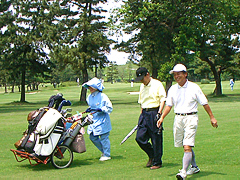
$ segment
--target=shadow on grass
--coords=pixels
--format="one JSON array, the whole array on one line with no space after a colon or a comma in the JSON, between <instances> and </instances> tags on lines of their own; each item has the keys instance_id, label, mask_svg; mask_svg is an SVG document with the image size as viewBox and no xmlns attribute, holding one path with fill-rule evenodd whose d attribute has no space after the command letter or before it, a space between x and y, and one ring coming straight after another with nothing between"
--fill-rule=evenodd
<instances>
[{"instance_id":1,"label":"shadow on grass","mask_svg":"<svg viewBox=\"0 0 240 180\"><path fill-rule=\"evenodd\" d=\"M93 164L92 160L93 162L93 159L81 159L83 160L79 159L75 159L77 160L73 160L72 165L71 163L70 167L76 167L81 166L92 165Z\"/></svg>"},{"instance_id":2,"label":"shadow on grass","mask_svg":"<svg viewBox=\"0 0 240 180\"><path fill-rule=\"evenodd\" d=\"M28 170L37 171L42 171L46 170L48 171L52 169L53 170L58 169L56 168L50 163L47 164L39 164L35 166L32 166L29 164L20 165L20 167L24 168ZM77 167L82 166L92 165L94 163L90 162L93 160L91 159L75 160L73 158L73 161L71 165L67 168L64 169L69 169Z\"/></svg>"},{"instance_id":3,"label":"shadow on grass","mask_svg":"<svg viewBox=\"0 0 240 180\"><path fill-rule=\"evenodd\" d=\"M37 109L44 107L47 107L48 103L49 102L43 101L39 101L34 103L28 102L24 102L14 101L16 102L7 103L3 105L0 106L0 112L3 113L21 112L26 111L30 112ZM63 110L65 108L69 108L79 106L85 106L87 105L86 102L74 101L73 101L71 106L63 106Z\"/></svg>"},{"instance_id":4,"label":"shadow on grass","mask_svg":"<svg viewBox=\"0 0 240 180\"><path fill-rule=\"evenodd\" d=\"M49 104L45 101L40 101L35 103L23 102L18 102L6 103L5 105L1 105L0 108L0 112L3 113L20 112L26 111L30 112L36 109L38 109L42 107L45 107ZM85 102L75 101L71 101L72 105L70 106L64 106L63 108L79 107L83 106L87 106L87 103ZM136 102L134 101L128 101L116 100L112 100L112 102L114 105L121 104L131 105L132 104L136 104Z\"/></svg>"},{"instance_id":5,"label":"shadow on grass","mask_svg":"<svg viewBox=\"0 0 240 180\"><path fill-rule=\"evenodd\" d=\"M11 104L4 106L0 106L0 112L3 113L21 112L26 111L30 112L39 108L44 107L44 105L40 106L42 105L38 106L40 107L36 106L40 104L37 103L30 103L26 105L19 105Z\"/></svg>"},{"instance_id":6,"label":"shadow on grass","mask_svg":"<svg viewBox=\"0 0 240 180\"><path fill-rule=\"evenodd\" d=\"M221 96L207 95L208 100L211 102L240 102L240 94L224 94Z\"/></svg>"},{"instance_id":7,"label":"shadow on grass","mask_svg":"<svg viewBox=\"0 0 240 180\"><path fill-rule=\"evenodd\" d=\"M187 178L192 179L196 179L206 177L207 179L207 176L214 175L220 175L225 176L228 174L224 173L217 172L207 171L200 171L199 173L191 175L188 175ZM168 176L173 177L171 176L175 176L178 172L177 172L173 174L169 174Z\"/></svg>"},{"instance_id":8,"label":"shadow on grass","mask_svg":"<svg viewBox=\"0 0 240 180\"><path fill-rule=\"evenodd\" d=\"M181 166L181 164L175 163L164 163L164 161L162 167L165 168L171 167L172 169L172 167Z\"/></svg>"},{"instance_id":9,"label":"shadow on grass","mask_svg":"<svg viewBox=\"0 0 240 180\"><path fill-rule=\"evenodd\" d=\"M85 166L92 165L94 163L96 163L96 159L97 160L100 158L98 157L94 158L82 159L73 159L73 160L72 164L67 168L69 169L81 166ZM34 166L29 165L31 164L19 164L20 167L30 170L35 171L41 171L53 169L57 169L50 163L46 164L41 164ZM122 156L112 156L112 159L109 161L114 161L116 158L116 160L119 159L126 159ZM101 163L103 162L99 161L98 160L97 163ZM32 161L33 164L36 162Z\"/></svg>"},{"instance_id":10,"label":"shadow on grass","mask_svg":"<svg viewBox=\"0 0 240 180\"><path fill-rule=\"evenodd\" d=\"M214 175L218 175L225 176L228 174L224 173L217 172L207 171L201 171L198 173L193 175L189 175L188 178L192 178L196 179L206 177L207 179L207 176Z\"/></svg>"},{"instance_id":11,"label":"shadow on grass","mask_svg":"<svg viewBox=\"0 0 240 180\"><path fill-rule=\"evenodd\" d=\"M40 171L47 170L47 171L51 169L57 169L50 163L46 164L39 164L35 166L32 166L29 164L20 165L20 167L27 169L25 170Z\"/></svg>"}]
</instances>

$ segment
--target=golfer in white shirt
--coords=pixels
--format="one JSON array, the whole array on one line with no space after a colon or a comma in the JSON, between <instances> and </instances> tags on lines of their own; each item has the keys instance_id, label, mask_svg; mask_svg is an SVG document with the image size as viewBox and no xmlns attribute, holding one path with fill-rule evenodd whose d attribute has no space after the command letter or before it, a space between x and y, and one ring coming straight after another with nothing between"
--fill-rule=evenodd
<instances>
[{"instance_id":1,"label":"golfer in white shirt","mask_svg":"<svg viewBox=\"0 0 240 180\"><path fill-rule=\"evenodd\" d=\"M195 161L195 156L194 152L192 148L195 144L195 135L197 130L198 122L198 117L197 113L198 103L202 105L209 116L211 121L212 126L217 128L218 126L217 121L213 115L213 114L207 100L200 87L195 83L188 81L187 76L188 75L186 67L182 64L177 64L169 73L174 75L174 78L177 83L169 89L166 101L166 106L162 115L160 119L158 120L157 125L159 127L173 106L174 106L174 112L176 115L174 121L173 131L174 135L174 143L175 147L184 147L183 166L181 171L176 175L177 179L185 179L188 175L196 173L200 171ZM188 170L188 168L191 163L191 166Z\"/></svg>"}]
</instances>

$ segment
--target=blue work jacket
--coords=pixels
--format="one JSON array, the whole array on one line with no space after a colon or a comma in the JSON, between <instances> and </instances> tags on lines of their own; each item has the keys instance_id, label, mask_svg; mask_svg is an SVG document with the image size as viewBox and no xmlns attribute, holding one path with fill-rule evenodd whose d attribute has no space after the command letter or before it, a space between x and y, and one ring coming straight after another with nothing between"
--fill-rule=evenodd
<instances>
[{"instance_id":1,"label":"blue work jacket","mask_svg":"<svg viewBox=\"0 0 240 180\"><path fill-rule=\"evenodd\" d=\"M93 92L95 93L90 94L87 98L87 102L89 106L91 109L95 109L99 108L103 111L101 112L97 112L93 114L93 124L89 125L87 131L88 134L90 134L93 132L94 137L95 136L104 134L110 131L111 131L112 127L111 128L111 123L109 114L112 112L113 108L112 109L112 104L107 95L101 92L97 91Z\"/></svg>"}]
</instances>

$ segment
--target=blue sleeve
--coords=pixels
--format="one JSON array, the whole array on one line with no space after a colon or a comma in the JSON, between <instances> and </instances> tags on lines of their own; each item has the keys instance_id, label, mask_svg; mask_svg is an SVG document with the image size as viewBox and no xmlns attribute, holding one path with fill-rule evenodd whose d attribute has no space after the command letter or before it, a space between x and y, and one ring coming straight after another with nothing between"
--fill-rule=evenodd
<instances>
[{"instance_id":1,"label":"blue sleeve","mask_svg":"<svg viewBox=\"0 0 240 180\"><path fill-rule=\"evenodd\" d=\"M110 114L111 113L113 109L112 104L107 95L103 93L102 94L102 107L101 108L103 112Z\"/></svg>"}]
</instances>

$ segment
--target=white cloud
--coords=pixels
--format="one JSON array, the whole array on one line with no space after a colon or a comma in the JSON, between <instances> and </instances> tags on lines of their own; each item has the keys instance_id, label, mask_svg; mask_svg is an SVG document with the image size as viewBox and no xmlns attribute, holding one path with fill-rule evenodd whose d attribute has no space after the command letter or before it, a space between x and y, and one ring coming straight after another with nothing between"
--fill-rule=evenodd
<instances>
[{"instance_id":1,"label":"white cloud","mask_svg":"<svg viewBox=\"0 0 240 180\"><path fill-rule=\"evenodd\" d=\"M129 53L120 52L116 50L114 50L112 49L110 54L108 55L107 56L109 61L114 61L119 65L121 65L126 64L126 63L128 60Z\"/></svg>"}]
</instances>

